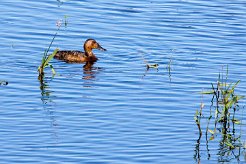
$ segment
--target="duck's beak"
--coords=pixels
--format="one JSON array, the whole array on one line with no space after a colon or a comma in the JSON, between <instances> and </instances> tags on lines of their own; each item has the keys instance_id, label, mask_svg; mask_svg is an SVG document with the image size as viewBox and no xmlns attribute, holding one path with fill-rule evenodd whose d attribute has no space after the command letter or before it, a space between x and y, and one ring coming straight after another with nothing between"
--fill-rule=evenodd
<instances>
[{"instance_id":1,"label":"duck's beak","mask_svg":"<svg viewBox=\"0 0 246 164\"><path fill-rule=\"evenodd\" d=\"M105 49L98 44L97 49L102 51L106 51L106 49Z\"/></svg>"}]
</instances>

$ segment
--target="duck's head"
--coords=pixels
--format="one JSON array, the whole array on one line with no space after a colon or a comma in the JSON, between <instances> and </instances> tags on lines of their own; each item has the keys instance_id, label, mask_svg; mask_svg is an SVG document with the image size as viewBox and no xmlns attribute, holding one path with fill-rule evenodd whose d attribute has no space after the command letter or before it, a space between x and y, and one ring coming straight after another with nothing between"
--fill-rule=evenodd
<instances>
[{"instance_id":1,"label":"duck's head","mask_svg":"<svg viewBox=\"0 0 246 164\"><path fill-rule=\"evenodd\" d=\"M84 51L89 54L92 53L92 49L98 49L104 51L106 51L106 49L104 49L104 48L100 46L100 44L95 41L97 40L91 39L87 39L84 44Z\"/></svg>"}]
</instances>

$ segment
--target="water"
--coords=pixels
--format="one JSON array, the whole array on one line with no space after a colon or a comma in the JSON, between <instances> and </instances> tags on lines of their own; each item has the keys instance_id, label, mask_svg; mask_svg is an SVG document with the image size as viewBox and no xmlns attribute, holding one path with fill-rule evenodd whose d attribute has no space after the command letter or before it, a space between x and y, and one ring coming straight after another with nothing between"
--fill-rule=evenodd
<instances>
[{"instance_id":1,"label":"water","mask_svg":"<svg viewBox=\"0 0 246 164\"><path fill-rule=\"evenodd\" d=\"M22 0L2 0L0 4L1 14L0 20L1 24L0 33L1 37L0 48L0 80L5 80L10 83L6 86L0 86L0 107L1 111L0 150L1 163L197 163L197 158L194 158L196 142L199 136L193 117L201 102L200 91L210 89L211 82L216 82L219 73L225 65L229 65L229 80L233 82L241 80L237 93L245 96L246 86L245 78L246 28L245 2L241 0L231 2L224 0L219 0L211 2L203 1L198 2L190 0L185 1L175 0L163 1L159 0L147 1L128 0L123 2L116 0L112 2L99 0L95 1L77 1L73 0L61 2L53 0L45 0L41 2ZM63 27L59 31L52 48L82 50L82 43L88 38L95 38L108 52L94 51L100 60L94 64L91 70L85 70L81 64L69 64L54 60L52 64L58 74L53 78L50 70L46 68L44 81L39 83L37 70L44 51L48 46L57 29L56 20L64 19L67 15L68 27ZM207 151L205 137L203 134L200 147L201 163L214 163L223 162L218 154L219 146L218 139L209 144L209 152ZM208 115L211 97L207 95L202 98L205 104L204 113ZM159 70L152 68L147 71L144 60L151 64L159 63ZM237 163L236 156L229 155L224 158L230 158L230 163ZM242 141L245 141L245 124L241 125ZM240 162L245 162L245 153L239 155ZM167 68L171 58L172 62L170 72ZM238 116L245 122L244 114ZM244 99L241 104L246 104Z\"/></svg>"}]
</instances>

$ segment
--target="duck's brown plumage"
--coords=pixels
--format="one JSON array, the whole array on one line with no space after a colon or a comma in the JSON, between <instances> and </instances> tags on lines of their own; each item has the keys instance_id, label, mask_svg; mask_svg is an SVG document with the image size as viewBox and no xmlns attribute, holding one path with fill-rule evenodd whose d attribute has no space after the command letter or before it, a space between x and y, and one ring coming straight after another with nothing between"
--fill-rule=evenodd
<instances>
[{"instance_id":1,"label":"duck's brown plumage","mask_svg":"<svg viewBox=\"0 0 246 164\"><path fill-rule=\"evenodd\" d=\"M84 44L84 52L80 51L66 50L58 51L54 57L55 58L59 60L61 60L65 61L69 63L77 63L90 62L94 62L98 60L98 59L94 54L92 51L92 49L97 49L105 51L107 50L103 48L93 39L87 39Z\"/></svg>"}]
</instances>

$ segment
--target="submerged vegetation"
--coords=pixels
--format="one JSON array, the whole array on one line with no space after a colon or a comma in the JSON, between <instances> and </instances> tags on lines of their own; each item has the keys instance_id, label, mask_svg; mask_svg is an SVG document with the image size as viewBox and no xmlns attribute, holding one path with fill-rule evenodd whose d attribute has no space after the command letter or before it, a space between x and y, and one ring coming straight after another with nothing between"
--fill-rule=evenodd
<instances>
[{"instance_id":1,"label":"submerged vegetation","mask_svg":"<svg viewBox=\"0 0 246 164\"><path fill-rule=\"evenodd\" d=\"M237 87L240 82L240 80L234 83L228 83L228 68L227 66L226 75L220 73L216 84L211 83L212 90L202 92L202 94L207 94L212 95L211 104L210 109L209 116L204 116L202 112L204 107L203 101L201 104L200 109L201 110L197 110L194 118L196 122L197 126L199 130L199 137L197 141L196 148L195 153L196 151L195 157L199 162L200 158L199 148L201 140L202 134L202 130L201 125L202 127L201 119L207 118L207 122L205 134L206 140L206 144L208 155L208 159L210 158L209 149L209 142L215 140L215 138L220 136L219 143L219 151L218 153L220 162L227 161L233 158L234 159L240 160L239 158L241 153L241 149L245 150L245 144L241 140L241 129L242 123L238 117L240 117L240 110L243 107L239 105L239 101L245 96L237 95L235 91ZM212 120L214 121L214 124L211 124Z\"/></svg>"}]
</instances>

